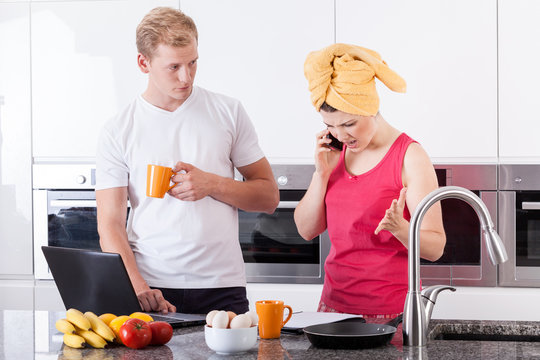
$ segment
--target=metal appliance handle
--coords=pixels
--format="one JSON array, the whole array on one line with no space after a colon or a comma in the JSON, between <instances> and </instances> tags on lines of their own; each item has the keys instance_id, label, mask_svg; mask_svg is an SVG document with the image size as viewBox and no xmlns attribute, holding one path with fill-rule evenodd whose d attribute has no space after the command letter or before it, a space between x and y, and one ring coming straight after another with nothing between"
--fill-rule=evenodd
<instances>
[{"instance_id":1,"label":"metal appliance handle","mask_svg":"<svg viewBox=\"0 0 540 360\"><path fill-rule=\"evenodd\" d=\"M97 207L96 200L51 200L50 202L50 206L55 207ZM129 200L127 205L129 209L130 206L131 207Z\"/></svg>"},{"instance_id":2,"label":"metal appliance handle","mask_svg":"<svg viewBox=\"0 0 540 360\"><path fill-rule=\"evenodd\" d=\"M522 205L522 209L525 210L540 210L540 202L523 202Z\"/></svg>"},{"instance_id":3,"label":"metal appliance handle","mask_svg":"<svg viewBox=\"0 0 540 360\"><path fill-rule=\"evenodd\" d=\"M292 209L296 208L296 207L299 203L299 201L280 201L277 208L283 208Z\"/></svg>"},{"instance_id":4,"label":"metal appliance handle","mask_svg":"<svg viewBox=\"0 0 540 360\"><path fill-rule=\"evenodd\" d=\"M55 207L97 207L96 200L51 200L50 202L50 206Z\"/></svg>"}]
</instances>

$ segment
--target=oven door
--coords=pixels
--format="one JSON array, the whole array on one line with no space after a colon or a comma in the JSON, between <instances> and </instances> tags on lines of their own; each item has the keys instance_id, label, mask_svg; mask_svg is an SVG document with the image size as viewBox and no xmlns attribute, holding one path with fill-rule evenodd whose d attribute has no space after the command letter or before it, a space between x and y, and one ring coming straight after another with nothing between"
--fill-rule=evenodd
<instances>
[{"instance_id":1,"label":"oven door","mask_svg":"<svg viewBox=\"0 0 540 360\"><path fill-rule=\"evenodd\" d=\"M281 201L273 214L239 211L239 237L246 268L247 282L279 283L323 283L324 277L324 263L330 247L328 236L326 232L309 241L304 240L298 233L294 220L294 209L306 191L300 190L280 190Z\"/></svg>"},{"instance_id":2,"label":"oven door","mask_svg":"<svg viewBox=\"0 0 540 360\"><path fill-rule=\"evenodd\" d=\"M447 238L443 256L435 262L431 262L421 259L421 276L423 285L447 284L457 286L497 286L497 267L492 265L489 260L488 251L482 238L482 231L481 224L473 208L464 201L457 199L446 199L441 201L443 223ZM497 196L495 191L473 191L485 204L488 209L494 223L497 224Z\"/></svg>"},{"instance_id":3,"label":"oven door","mask_svg":"<svg viewBox=\"0 0 540 360\"><path fill-rule=\"evenodd\" d=\"M501 227L501 237L508 251L509 259L507 262L500 265L500 285L505 286L540 286L540 192L536 191L504 191L500 193Z\"/></svg>"},{"instance_id":4,"label":"oven door","mask_svg":"<svg viewBox=\"0 0 540 360\"><path fill-rule=\"evenodd\" d=\"M35 278L40 279L53 279L41 250L41 246L54 246L95 250L100 251L99 236L97 230L97 216L95 195L94 190L34 190L33 194L34 208L34 250Z\"/></svg>"}]
</instances>

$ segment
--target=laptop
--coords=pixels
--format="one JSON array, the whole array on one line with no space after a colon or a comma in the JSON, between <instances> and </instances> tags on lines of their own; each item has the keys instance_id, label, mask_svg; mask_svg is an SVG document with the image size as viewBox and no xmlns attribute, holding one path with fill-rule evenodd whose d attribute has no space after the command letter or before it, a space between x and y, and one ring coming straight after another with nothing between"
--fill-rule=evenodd
<instances>
[{"instance_id":1,"label":"laptop","mask_svg":"<svg viewBox=\"0 0 540 360\"><path fill-rule=\"evenodd\" d=\"M83 312L90 311L98 315L105 313L112 313L118 315L127 315L142 310L133 287L129 278L121 256L115 253L109 253L79 249L50 246L42 246L43 252L66 309L75 308ZM165 321L175 328L205 324L206 315L199 314L170 313L166 314L149 312L155 321Z\"/></svg>"}]
</instances>

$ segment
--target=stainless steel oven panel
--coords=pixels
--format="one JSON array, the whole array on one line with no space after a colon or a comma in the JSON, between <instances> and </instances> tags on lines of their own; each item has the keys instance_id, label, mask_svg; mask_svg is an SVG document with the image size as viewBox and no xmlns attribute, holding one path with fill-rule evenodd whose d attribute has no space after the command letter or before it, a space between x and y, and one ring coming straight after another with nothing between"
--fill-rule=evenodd
<instances>
[{"instance_id":1,"label":"stainless steel oven panel","mask_svg":"<svg viewBox=\"0 0 540 360\"><path fill-rule=\"evenodd\" d=\"M324 281L324 264L330 249L330 242L327 231L326 231L319 236L319 259L318 264L286 263L245 262L247 282L270 283L301 283L322 284ZM315 167L314 165L280 164L272 164L272 170L280 192L284 190L299 190L306 191L311 182ZM299 201L287 201L281 200L277 209L293 209L297 206ZM238 172L235 177L240 180L243 179ZM303 238L298 240L304 242Z\"/></svg>"},{"instance_id":2,"label":"stainless steel oven panel","mask_svg":"<svg viewBox=\"0 0 540 360\"><path fill-rule=\"evenodd\" d=\"M525 286L533 286L537 287L540 286L540 269L536 267L525 267L521 266L517 267L515 275L516 280L525 284ZM516 283L513 284L516 285Z\"/></svg>"},{"instance_id":3,"label":"stainless steel oven panel","mask_svg":"<svg viewBox=\"0 0 540 360\"><path fill-rule=\"evenodd\" d=\"M493 164L467 164L463 165L434 165L434 169L446 169L447 174L446 177L447 185L460 186L470 190L475 190L486 191L490 190L495 191L497 190L497 165Z\"/></svg>"},{"instance_id":4,"label":"stainless steel oven panel","mask_svg":"<svg viewBox=\"0 0 540 360\"><path fill-rule=\"evenodd\" d=\"M499 194L499 215L500 221L499 234L508 253L508 261L499 265L499 285L504 286L528 286L527 282L519 284L520 281L517 280L515 269L516 269L516 262L515 247L516 237L515 228L516 220L515 216L516 198L515 192L511 191L501 191Z\"/></svg>"},{"instance_id":5,"label":"stainless steel oven panel","mask_svg":"<svg viewBox=\"0 0 540 360\"><path fill-rule=\"evenodd\" d=\"M306 190L311 182L313 174L315 170L315 165L288 165L272 165L272 170L276 177L276 181L278 184L280 190Z\"/></svg>"},{"instance_id":6,"label":"stainless steel oven panel","mask_svg":"<svg viewBox=\"0 0 540 360\"><path fill-rule=\"evenodd\" d=\"M420 272L421 280L423 286L436 285L451 285L452 266L433 265L421 265Z\"/></svg>"},{"instance_id":7,"label":"stainless steel oven panel","mask_svg":"<svg viewBox=\"0 0 540 360\"><path fill-rule=\"evenodd\" d=\"M517 266L516 257L516 222L517 224L516 214L517 200L515 191L540 191L540 166L527 164L505 164L499 166L500 191L499 194L499 219L500 231L499 233L508 253L508 261L499 265L499 285L504 286L529 287L532 286L536 287L540 286L540 268L534 267ZM529 208L534 207L534 204L529 204ZM522 206L528 207L524 203Z\"/></svg>"},{"instance_id":8,"label":"stainless steel oven panel","mask_svg":"<svg viewBox=\"0 0 540 360\"><path fill-rule=\"evenodd\" d=\"M324 263L330 249L330 240L326 231L320 235L320 264L278 264L248 263L245 264L247 277L247 282L270 283L291 283L314 284L322 284L324 281Z\"/></svg>"},{"instance_id":9,"label":"stainless steel oven panel","mask_svg":"<svg viewBox=\"0 0 540 360\"><path fill-rule=\"evenodd\" d=\"M532 286L536 287L540 286L540 268L536 267L532 267L516 266L516 193L513 191L501 191L499 194L499 205L500 231L499 233L508 253L508 261L499 265L499 285L504 286L528 287Z\"/></svg>"},{"instance_id":10,"label":"stainless steel oven panel","mask_svg":"<svg viewBox=\"0 0 540 360\"><path fill-rule=\"evenodd\" d=\"M513 191L524 190L540 191L540 165L529 165L525 164L515 165L504 164L499 166L500 190L506 191L515 190Z\"/></svg>"},{"instance_id":11,"label":"stainless steel oven panel","mask_svg":"<svg viewBox=\"0 0 540 360\"><path fill-rule=\"evenodd\" d=\"M451 265L421 265L421 276L423 285L444 284L448 284L456 286L497 286L497 275L498 271L497 267L491 264L485 243L480 237L480 228L478 241L481 241L481 266ZM494 191L484 191L480 193L480 197L488 209L492 217L493 222L497 229L497 193Z\"/></svg>"}]
</instances>

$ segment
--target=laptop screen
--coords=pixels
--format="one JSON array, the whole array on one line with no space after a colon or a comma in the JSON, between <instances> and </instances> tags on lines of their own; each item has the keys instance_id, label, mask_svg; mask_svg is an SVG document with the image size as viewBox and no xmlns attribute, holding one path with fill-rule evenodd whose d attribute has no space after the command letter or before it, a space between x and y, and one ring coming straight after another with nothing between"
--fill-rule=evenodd
<instances>
[{"instance_id":1,"label":"laptop screen","mask_svg":"<svg viewBox=\"0 0 540 360\"><path fill-rule=\"evenodd\" d=\"M121 257L119 254L68 248L43 246L42 249L66 309L75 308L83 312L91 311L99 315L104 313L123 314L130 314L137 311L142 311Z\"/></svg>"}]
</instances>

